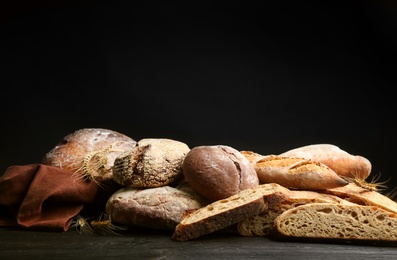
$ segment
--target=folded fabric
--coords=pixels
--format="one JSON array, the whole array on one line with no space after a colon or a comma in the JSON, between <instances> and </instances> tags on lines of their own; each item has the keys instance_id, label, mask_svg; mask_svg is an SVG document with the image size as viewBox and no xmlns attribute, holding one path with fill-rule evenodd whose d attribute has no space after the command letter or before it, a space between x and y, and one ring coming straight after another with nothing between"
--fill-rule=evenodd
<instances>
[{"instance_id":1,"label":"folded fabric","mask_svg":"<svg viewBox=\"0 0 397 260\"><path fill-rule=\"evenodd\" d=\"M0 176L0 226L7 227L20 227L28 229L43 230L66 231L70 226L74 217L79 214L83 213L91 217L99 214L104 209L107 198L120 187L116 186L108 185L106 189L101 188L97 183L79 178L70 172L57 167L40 164L30 164L28 165L18 165L8 167L2 176Z\"/></svg>"}]
</instances>

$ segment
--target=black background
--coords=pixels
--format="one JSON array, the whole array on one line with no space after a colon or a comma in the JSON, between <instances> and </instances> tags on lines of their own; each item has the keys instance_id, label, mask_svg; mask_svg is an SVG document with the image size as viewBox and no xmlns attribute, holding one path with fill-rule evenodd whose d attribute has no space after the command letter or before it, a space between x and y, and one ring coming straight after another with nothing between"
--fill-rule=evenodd
<instances>
[{"instance_id":1,"label":"black background","mask_svg":"<svg viewBox=\"0 0 397 260\"><path fill-rule=\"evenodd\" d=\"M225 144L240 150L250 150L263 154L276 154L304 145L320 143L333 143L349 153L364 156L372 162L373 175L381 174L380 180L388 182L390 191L397 186L396 166L397 150L395 100L397 44L397 5L392 1L187 1L179 3L139 1L105 4L92 1L16 1L12 4L1 8L1 95L0 170L4 171L8 166L36 163L64 136L80 128L108 128L125 134L137 140L150 137L180 140L192 147L199 145Z\"/></svg>"}]
</instances>

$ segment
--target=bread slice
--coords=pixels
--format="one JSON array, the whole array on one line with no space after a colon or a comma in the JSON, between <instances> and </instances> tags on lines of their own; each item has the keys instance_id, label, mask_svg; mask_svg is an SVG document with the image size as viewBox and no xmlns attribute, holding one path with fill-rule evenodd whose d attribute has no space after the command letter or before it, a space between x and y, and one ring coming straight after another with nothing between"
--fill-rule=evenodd
<instances>
[{"instance_id":1,"label":"bread slice","mask_svg":"<svg viewBox=\"0 0 397 260\"><path fill-rule=\"evenodd\" d=\"M252 188L246 189L236 194L225 199L219 200L197 210L193 211L186 215L176 227L172 236L172 239L178 241L185 241L197 238L204 235L229 227L239 222L248 217L258 214L267 208L266 197L274 197L274 201L280 199L281 195L285 193L285 188L277 184L271 183L256 186Z\"/></svg>"},{"instance_id":2,"label":"bread slice","mask_svg":"<svg viewBox=\"0 0 397 260\"><path fill-rule=\"evenodd\" d=\"M268 209L259 214L249 217L240 222L236 224L237 231L240 235L245 236L268 236L272 233L274 225L274 220L285 211L298 206L306 204L315 203L326 203L345 204L349 204L353 205L354 203L345 200L333 195L321 193L313 191L291 190L289 192L285 192L284 196L280 196L280 201L273 200L273 203L268 202Z\"/></svg>"},{"instance_id":3,"label":"bread slice","mask_svg":"<svg viewBox=\"0 0 397 260\"><path fill-rule=\"evenodd\" d=\"M377 191L370 190L363 188L359 186L354 183L350 183L345 186L326 190L327 193L340 197L357 204L364 205L376 206L383 209L397 214L397 202L386 196Z\"/></svg>"},{"instance_id":4,"label":"bread slice","mask_svg":"<svg viewBox=\"0 0 397 260\"><path fill-rule=\"evenodd\" d=\"M277 217L274 223L276 232L276 237L281 238L300 238L315 239L318 241L324 240L351 241L380 241L397 242L397 215L375 206L351 205L346 205L331 203L313 203L303 205L287 210Z\"/></svg>"}]
</instances>

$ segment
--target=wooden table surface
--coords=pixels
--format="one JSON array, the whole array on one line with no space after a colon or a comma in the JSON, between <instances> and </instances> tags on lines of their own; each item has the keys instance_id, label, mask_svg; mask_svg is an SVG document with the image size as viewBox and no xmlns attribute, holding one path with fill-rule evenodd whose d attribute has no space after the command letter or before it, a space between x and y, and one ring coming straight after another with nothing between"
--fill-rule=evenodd
<instances>
[{"instance_id":1,"label":"wooden table surface","mask_svg":"<svg viewBox=\"0 0 397 260\"><path fill-rule=\"evenodd\" d=\"M54 232L32 231L4 228L0 228L0 259L114 259L240 259L319 259L324 260L329 259L348 260L357 259L397 259L397 247L393 246L365 245L346 243L305 242L277 241L262 237L242 237L232 233L223 233L211 234L192 241L178 242L171 240L171 233L162 231L130 231L118 236L107 234L102 235L94 234L81 234L73 229L66 232Z\"/></svg>"}]
</instances>

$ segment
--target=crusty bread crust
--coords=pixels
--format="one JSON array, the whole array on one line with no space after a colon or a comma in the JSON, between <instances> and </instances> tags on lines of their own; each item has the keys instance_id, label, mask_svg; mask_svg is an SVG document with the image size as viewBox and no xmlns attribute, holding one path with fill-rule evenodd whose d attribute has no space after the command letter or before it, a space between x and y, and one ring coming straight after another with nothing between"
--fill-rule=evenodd
<instances>
[{"instance_id":1,"label":"crusty bread crust","mask_svg":"<svg viewBox=\"0 0 397 260\"><path fill-rule=\"evenodd\" d=\"M171 184L182 179L183 179L182 166L183 161L186 155L190 150L187 144L176 140L161 138L146 138L140 140L134 148L126 151L118 156L114 162L113 171L113 177L116 182L127 187L146 188L155 187L159 187Z\"/></svg>"},{"instance_id":2,"label":"crusty bread crust","mask_svg":"<svg viewBox=\"0 0 397 260\"><path fill-rule=\"evenodd\" d=\"M185 158L182 167L184 176L187 182L202 195L212 202L217 200L224 199L238 193L244 189L251 188L259 184L259 180L256 172L253 166L246 157L245 157L237 150L229 146L221 145L209 145L207 146L199 146L192 148Z\"/></svg>"},{"instance_id":3,"label":"crusty bread crust","mask_svg":"<svg viewBox=\"0 0 397 260\"><path fill-rule=\"evenodd\" d=\"M331 203L314 203L302 205L288 210L277 217L274 223L275 229L275 236L279 238L285 237L321 239L355 240L374 241L388 241L397 242L397 231L395 228L397 225L397 215L390 212L374 206L352 205L346 205Z\"/></svg>"},{"instance_id":4,"label":"crusty bread crust","mask_svg":"<svg viewBox=\"0 0 397 260\"><path fill-rule=\"evenodd\" d=\"M357 155L353 155L341 149L337 146L330 144L313 144L292 149L283 153L279 154L280 156L295 157L299 157L316 161L323 163L329 167L339 175L344 177L351 178L358 178L364 181L369 176L371 172L372 166L369 160L363 156Z\"/></svg>"},{"instance_id":5,"label":"crusty bread crust","mask_svg":"<svg viewBox=\"0 0 397 260\"><path fill-rule=\"evenodd\" d=\"M202 207L208 204L206 200L196 192L187 184L183 183L175 187L167 186L152 188L142 189L130 187L123 188L115 192L108 200L106 204L106 212L112 220L112 222L126 226L136 226L147 227L153 229L173 230L182 219L186 211L191 211Z\"/></svg>"},{"instance_id":6,"label":"crusty bread crust","mask_svg":"<svg viewBox=\"0 0 397 260\"><path fill-rule=\"evenodd\" d=\"M209 234L222 229L233 225L248 217L258 214L267 208L267 205L264 198L268 196L271 196L284 187L273 183L271 184L265 184L244 190L228 198L216 201L185 216L182 220L176 227L172 236L172 239L178 241L185 241L194 239L204 235Z\"/></svg>"},{"instance_id":7,"label":"crusty bread crust","mask_svg":"<svg viewBox=\"0 0 397 260\"><path fill-rule=\"evenodd\" d=\"M269 155L255 162L254 167L257 173L260 183L277 183L285 187L293 189L312 190L320 190L344 186L349 183L334 172L334 171L324 164L311 160L295 157L286 157L274 155Z\"/></svg>"}]
</instances>

